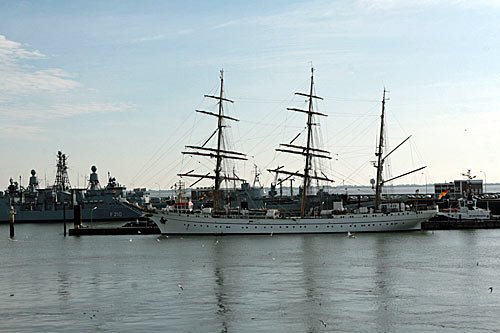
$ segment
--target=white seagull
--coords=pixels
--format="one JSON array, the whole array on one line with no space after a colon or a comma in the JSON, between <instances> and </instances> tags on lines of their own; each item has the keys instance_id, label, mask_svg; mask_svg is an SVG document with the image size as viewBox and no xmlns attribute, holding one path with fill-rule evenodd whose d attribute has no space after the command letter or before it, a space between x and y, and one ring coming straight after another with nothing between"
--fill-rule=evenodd
<instances>
[{"instance_id":1,"label":"white seagull","mask_svg":"<svg viewBox=\"0 0 500 333\"><path fill-rule=\"evenodd\" d=\"M347 234L346 238L356 238L355 234L352 233L348 231Z\"/></svg>"}]
</instances>

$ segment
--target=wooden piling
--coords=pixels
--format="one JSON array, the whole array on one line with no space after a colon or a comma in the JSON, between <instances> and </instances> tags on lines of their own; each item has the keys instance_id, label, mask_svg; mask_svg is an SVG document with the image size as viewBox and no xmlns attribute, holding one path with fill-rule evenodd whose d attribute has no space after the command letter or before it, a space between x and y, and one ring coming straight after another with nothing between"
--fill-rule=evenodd
<instances>
[{"instance_id":1,"label":"wooden piling","mask_svg":"<svg viewBox=\"0 0 500 333\"><path fill-rule=\"evenodd\" d=\"M74 205L74 227L75 229L79 229L81 226L81 207L79 204L75 204L77 205Z\"/></svg>"}]
</instances>

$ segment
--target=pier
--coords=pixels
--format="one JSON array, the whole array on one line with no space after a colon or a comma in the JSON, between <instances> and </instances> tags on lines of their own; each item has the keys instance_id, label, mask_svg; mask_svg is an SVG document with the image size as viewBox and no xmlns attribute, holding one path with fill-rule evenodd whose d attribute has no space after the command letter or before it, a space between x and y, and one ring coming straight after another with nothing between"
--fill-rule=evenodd
<instances>
[{"instance_id":1,"label":"pier","mask_svg":"<svg viewBox=\"0 0 500 333\"><path fill-rule=\"evenodd\" d=\"M154 223L141 221L143 222L135 221L137 222L129 222L119 227L96 227L88 226L82 227L81 224L75 224L74 228L69 230L69 236L81 236L104 235L136 235L143 234L147 235L156 234L161 234L160 230Z\"/></svg>"},{"instance_id":2,"label":"pier","mask_svg":"<svg viewBox=\"0 0 500 333\"><path fill-rule=\"evenodd\" d=\"M82 236L105 235L134 235L143 234L147 235L156 234L160 235L160 231L157 226L149 227L119 227L105 228L101 227L97 228L79 228L69 229L69 236Z\"/></svg>"}]
</instances>

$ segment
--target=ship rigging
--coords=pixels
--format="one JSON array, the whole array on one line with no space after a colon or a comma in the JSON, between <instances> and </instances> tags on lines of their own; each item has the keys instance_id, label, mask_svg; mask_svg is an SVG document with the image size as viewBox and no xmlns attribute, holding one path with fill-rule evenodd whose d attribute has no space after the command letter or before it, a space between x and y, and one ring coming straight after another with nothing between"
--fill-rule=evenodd
<instances>
[{"instance_id":1,"label":"ship rigging","mask_svg":"<svg viewBox=\"0 0 500 333\"><path fill-rule=\"evenodd\" d=\"M301 203L300 216L304 217L306 212L307 202L307 194L310 187L312 179L321 180L329 182L334 182L322 172L320 177L312 168L312 162L313 158L331 159L330 153L322 149L316 148L313 139L313 126L318 126L314 121L314 116L320 116L327 117L327 115L314 110L313 100L321 100L324 98L314 95L314 68L311 68L310 86L309 93L296 92L295 95L307 97L308 105L308 110L296 108L286 108L290 111L305 113L307 116L306 128L307 132L306 146L294 144L294 141L299 137L300 133L293 138L288 144L280 144L280 148L276 148L276 151L301 155L305 156L305 164L303 173L297 172L284 171L282 166L274 169L268 169L269 172L273 172L277 174L283 174L287 176L279 181L281 183L295 176L303 178L303 188L301 198Z\"/></svg>"},{"instance_id":2,"label":"ship rigging","mask_svg":"<svg viewBox=\"0 0 500 333\"><path fill-rule=\"evenodd\" d=\"M218 108L218 112L214 113L209 111L201 110L196 110L196 112L212 116L217 118L217 128L207 140L200 146L188 145L186 147L189 151L183 151L182 154L205 156L216 159L214 174L209 173L205 174L195 174L193 170L183 173L177 175L181 177L194 177L199 179L189 186L191 187L204 179L214 179L213 204L215 212L222 210L221 185L223 181L244 181L235 174L230 176L222 172L224 159L241 160L247 160L246 154L234 151L224 149L224 129L226 126L225 122L229 120L232 121L240 121L237 119L224 114L224 103L234 103L234 101L229 99L224 96L224 71L220 70L220 88L218 96L212 95L204 95L205 97L217 100ZM217 137L215 148L205 146L216 136Z\"/></svg>"}]
</instances>

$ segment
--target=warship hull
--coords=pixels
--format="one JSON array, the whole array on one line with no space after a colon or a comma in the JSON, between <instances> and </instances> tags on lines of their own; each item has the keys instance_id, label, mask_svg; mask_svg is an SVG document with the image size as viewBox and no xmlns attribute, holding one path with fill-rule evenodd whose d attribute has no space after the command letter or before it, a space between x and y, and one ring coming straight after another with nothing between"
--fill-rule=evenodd
<instances>
[{"instance_id":1,"label":"warship hull","mask_svg":"<svg viewBox=\"0 0 500 333\"><path fill-rule=\"evenodd\" d=\"M127 204L118 202L114 204L106 204L86 205L82 207L82 214L81 216L83 221L129 221L139 219L144 215L139 209ZM16 223L63 222L65 218L69 222L74 221L74 208L70 205L56 204L54 209L44 210L27 210L15 205L13 206L15 213L14 218ZM10 206L6 203L0 203L0 223L10 222Z\"/></svg>"}]
</instances>

